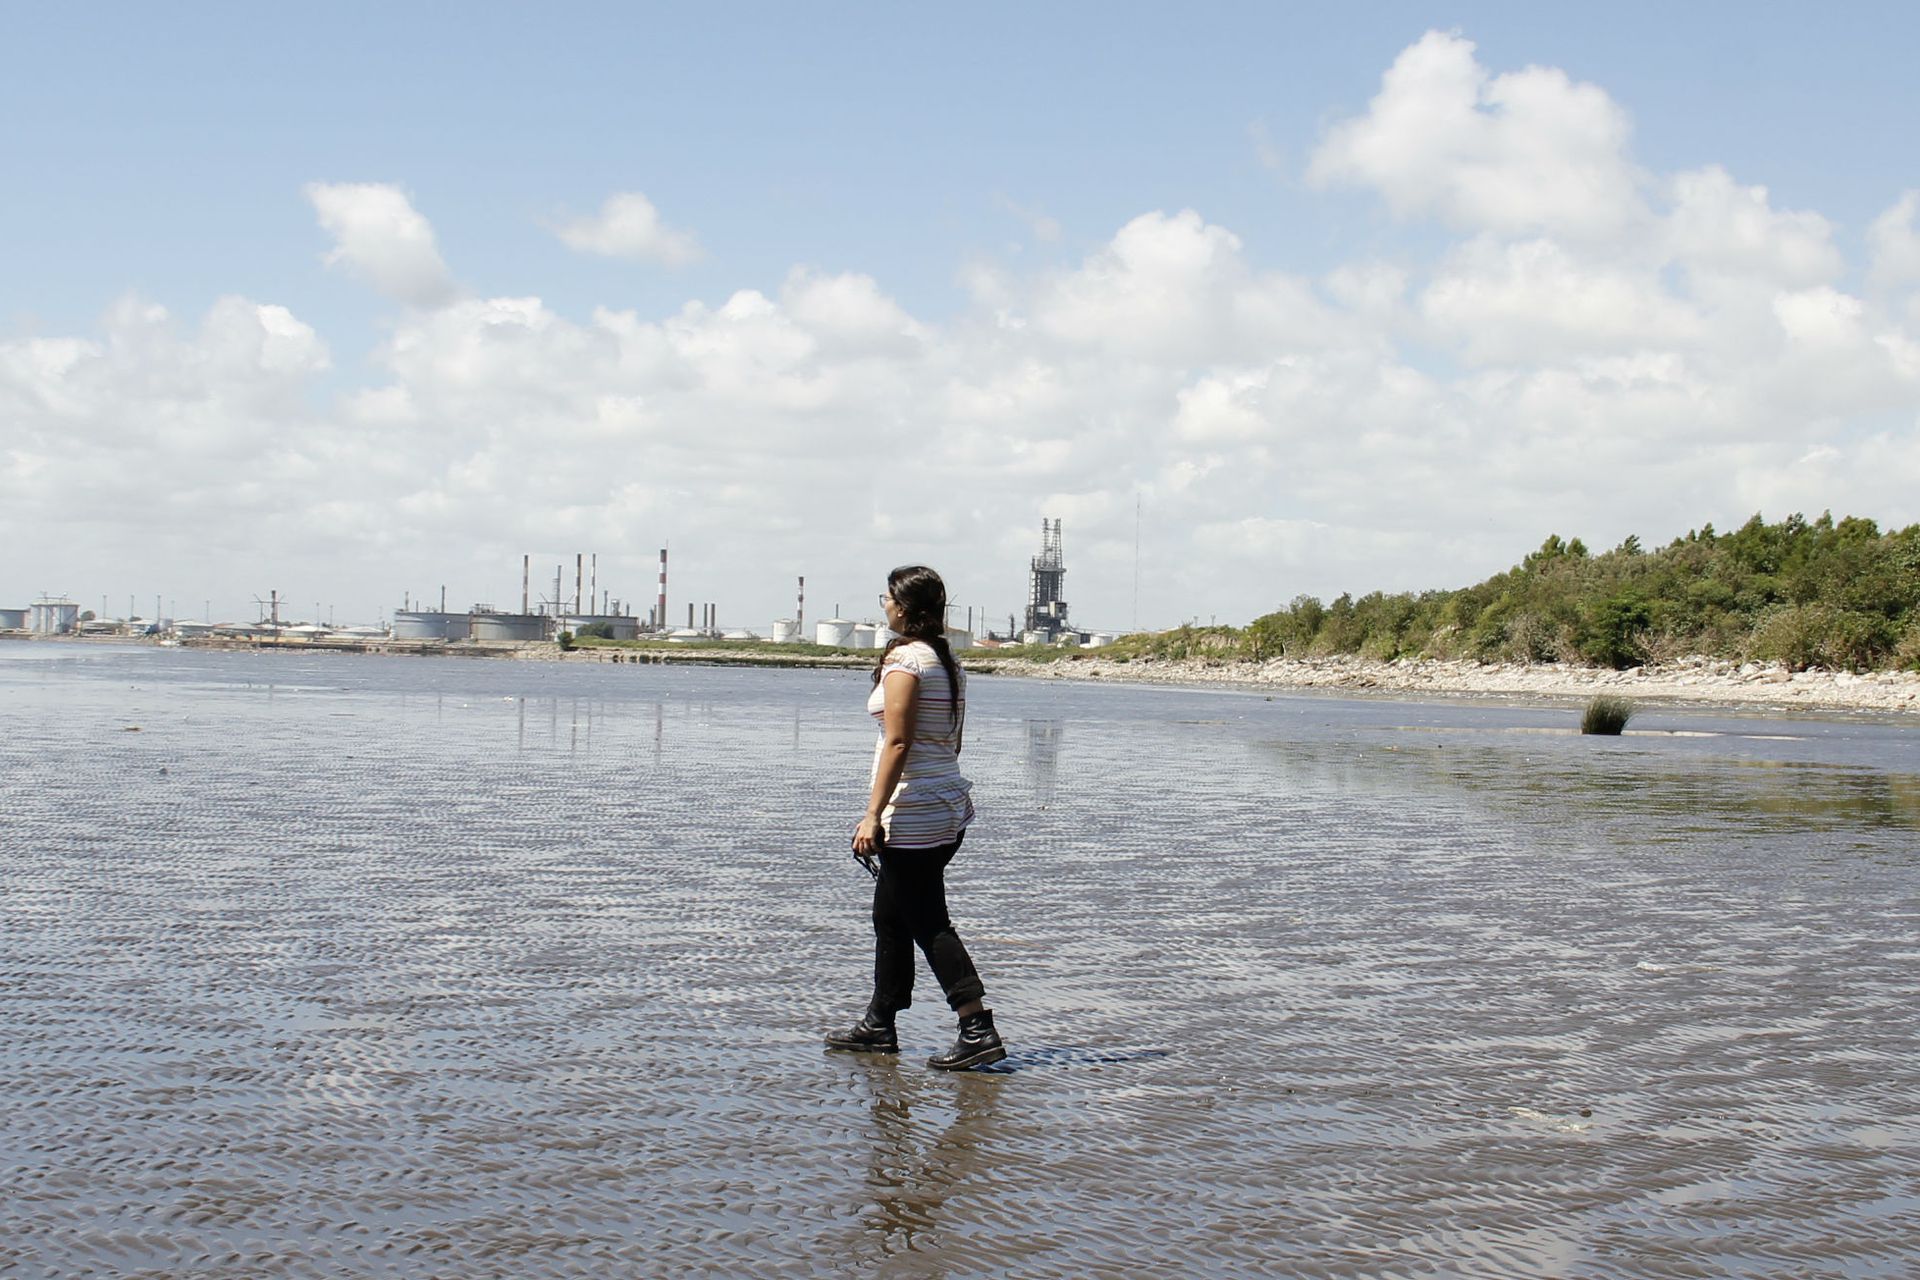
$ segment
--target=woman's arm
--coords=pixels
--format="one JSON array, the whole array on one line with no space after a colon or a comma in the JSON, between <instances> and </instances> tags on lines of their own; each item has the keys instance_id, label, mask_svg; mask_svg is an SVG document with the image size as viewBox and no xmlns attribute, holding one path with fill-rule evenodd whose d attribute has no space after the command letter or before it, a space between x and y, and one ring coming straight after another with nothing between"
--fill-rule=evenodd
<instances>
[{"instance_id":1,"label":"woman's arm","mask_svg":"<svg viewBox=\"0 0 1920 1280\"><path fill-rule=\"evenodd\" d=\"M887 672L882 683L884 699L882 725L883 741L866 812L860 821L853 839L853 850L864 856L876 851L882 842L881 814L898 786L913 739L916 725L919 677L905 669Z\"/></svg>"}]
</instances>

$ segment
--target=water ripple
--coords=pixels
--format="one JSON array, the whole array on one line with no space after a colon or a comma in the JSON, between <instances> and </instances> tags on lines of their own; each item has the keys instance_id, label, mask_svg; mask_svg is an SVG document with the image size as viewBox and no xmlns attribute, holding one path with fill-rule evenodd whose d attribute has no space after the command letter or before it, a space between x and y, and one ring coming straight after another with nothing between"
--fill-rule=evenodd
<instances>
[{"instance_id":1,"label":"water ripple","mask_svg":"<svg viewBox=\"0 0 1920 1280\"><path fill-rule=\"evenodd\" d=\"M102 651L81 662L0 662L0 791L10 851L0 870L1 1275L226 1276L714 1276L1910 1276L1920 1232L1920 1079L1910 981L1920 916L1916 747L1899 732L1862 720L1668 724L1623 746L1529 732L1543 713L979 680L967 752L985 817L953 872L955 914L976 950L1013 1052L998 1069L950 1077L923 1068L952 1028L926 976L897 1060L821 1052L817 1034L861 1005L867 880L844 854L870 747L860 675Z\"/></svg>"}]
</instances>

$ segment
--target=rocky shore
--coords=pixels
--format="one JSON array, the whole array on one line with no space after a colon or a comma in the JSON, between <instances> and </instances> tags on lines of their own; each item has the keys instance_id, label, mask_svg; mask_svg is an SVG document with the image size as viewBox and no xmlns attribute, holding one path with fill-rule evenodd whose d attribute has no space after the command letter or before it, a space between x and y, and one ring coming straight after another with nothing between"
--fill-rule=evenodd
<instances>
[{"instance_id":1,"label":"rocky shore","mask_svg":"<svg viewBox=\"0 0 1920 1280\"><path fill-rule=\"evenodd\" d=\"M1552 664L1485 664L1468 661L1412 660L1382 662L1350 657L1269 660L1265 662L1194 659L1113 661L1091 653L1047 662L969 654L969 666L1001 674L1042 678L1270 689L1324 689L1374 693L1584 700L1595 695L1780 709L1811 709L1920 713L1920 672L1851 673L1814 670L1794 672L1776 664L1743 663L1699 657L1623 671Z\"/></svg>"}]
</instances>

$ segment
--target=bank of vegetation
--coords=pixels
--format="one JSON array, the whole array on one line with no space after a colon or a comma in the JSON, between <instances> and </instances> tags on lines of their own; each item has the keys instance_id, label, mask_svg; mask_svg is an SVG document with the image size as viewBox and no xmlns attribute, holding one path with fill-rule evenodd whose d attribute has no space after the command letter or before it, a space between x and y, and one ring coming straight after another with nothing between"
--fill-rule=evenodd
<instances>
[{"instance_id":1,"label":"bank of vegetation","mask_svg":"<svg viewBox=\"0 0 1920 1280\"><path fill-rule=\"evenodd\" d=\"M1350 655L1386 661L1407 658L1573 663L1620 669L1696 656L1783 664L1792 670L1920 669L1920 524L1884 534L1871 519L1791 516L1770 525L1758 514L1736 531L1720 535L1709 525L1651 551L1631 536L1618 547L1595 555L1579 540L1552 536L1514 568L1476 585L1454 590L1342 596L1328 603L1306 595L1244 627L1190 627L1124 638L1102 654L1114 658L1205 658L1252 660Z\"/></svg>"}]
</instances>

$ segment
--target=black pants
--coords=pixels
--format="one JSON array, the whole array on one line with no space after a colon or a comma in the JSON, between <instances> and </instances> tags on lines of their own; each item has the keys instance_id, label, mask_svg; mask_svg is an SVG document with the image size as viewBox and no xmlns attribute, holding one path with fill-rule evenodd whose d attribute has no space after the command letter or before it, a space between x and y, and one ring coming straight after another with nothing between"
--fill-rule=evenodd
<instances>
[{"instance_id":1,"label":"black pants","mask_svg":"<svg viewBox=\"0 0 1920 1280\"><path fill-rule=\"evenodd\" d=\"M888 1016L910 1006L915 973L914 946L923 951L952 1009L983 997L984 990L971 959L950 920L945 898L944 869L959 849L965 833L951 844L927 849L881 849L872 912L876 938L873 1011Z\"/></svg>"}]
</instances>

